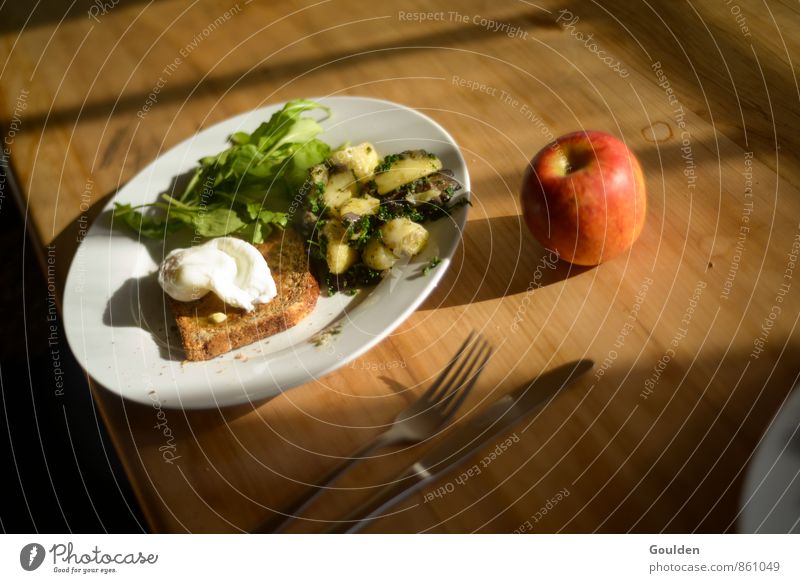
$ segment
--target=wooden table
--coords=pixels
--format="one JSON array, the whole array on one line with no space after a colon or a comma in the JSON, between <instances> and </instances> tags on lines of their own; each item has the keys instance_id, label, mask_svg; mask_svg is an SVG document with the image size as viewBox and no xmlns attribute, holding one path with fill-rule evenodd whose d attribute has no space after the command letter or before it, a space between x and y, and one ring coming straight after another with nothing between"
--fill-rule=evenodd
<instances>
[{"instance_id":1,"label":"wooden table","mask_svg":"<svg viewBox=\"0 0 800 583\"><path fill-rule=\"evenodd\" d=\"M81 233L115 191L159 153L203 127L258 106L300 96L343 94L382 97L419 109L451 131L469 163L475 202L457 258L437 291L391 337L347 367L258 406L205 412L164 411L179 459L166 463L157 413L94 386L95 399L154 532L225 532L251 530L377 433L413 397L403 386L422 390L470 329L479 329L500 348L463 411L465 417L552 366L583 356L598 361L590 379L508 433L514 445L488 464L481 462L497 445L491 442L458 470L372 526L372 531L734 531L746 466L769 421L797 380L800 283L795 263L800 233L799 88L792 64L800 58L797 5L789 2L502 2L404 2L337 0L298 3L236 0L80 4L65 16L55 2L44 2L29 19L25 2L3 7L0 98L6 149L31 229L52 279L62 282ZM643 161L649 192L648 223L631 253L594 269L549 268L547 257L519 220L518 191L526 161L552 137L583 127L610 131L624 139ZM308 515L317 520L333 519L418 454L422 448L387 452L354 471ZM320 530L320 522L304 521L295 530ZM460 473L476 466L479 471L455 483Z\"/></svg>"}]
</instances>

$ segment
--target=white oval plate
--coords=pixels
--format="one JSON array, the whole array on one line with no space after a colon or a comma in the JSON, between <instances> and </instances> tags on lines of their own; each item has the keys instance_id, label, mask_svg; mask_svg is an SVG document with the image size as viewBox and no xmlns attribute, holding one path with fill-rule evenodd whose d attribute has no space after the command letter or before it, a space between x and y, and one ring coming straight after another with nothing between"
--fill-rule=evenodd
<instances>
[{"instance_id":1,"label":"white oval plate","mask_svg":"<svg viewBox=\"0 0 800 583\"><path fill-rule=\"evenodd\" d=\"M110 229L110 212L114 202L140 204L154 201L160 193L168 190L173 178L194 168L199 158L224 150L229 135L237 131L251 131L282 107L282 103L247 112L204 130L163 154L120 189L92 227L76 253L65 285L63 307L66 337L78 361L99 384L128 399L147 404L157 401L166 407L210 408L266 399L282 391L325 375L364 353L389 334L421 304L443 277L466 224L468 204L460 207L451 216L427 224L431 237L426 249L407 264L394 268L377 287L352 297L341 294L320 298L314 312L294 328L205 362L187 362L169 308L155 277L158 265L176 243L141 239L121 228ZM372 142L382 155L420 147L438 155L463 187L459 196L469 196L470 183L466 165L453 138L436 122L416 111L389 101L354 97L317 98L332 109L332 117L322 122L324 133L319 137L330 144ZM421 269L435 255L442 263L426 276L420 276ZM319 346L312 341L321 335L330 339ZM323 332L340 328L334 336Z\"/></svg>"}]
</instances>

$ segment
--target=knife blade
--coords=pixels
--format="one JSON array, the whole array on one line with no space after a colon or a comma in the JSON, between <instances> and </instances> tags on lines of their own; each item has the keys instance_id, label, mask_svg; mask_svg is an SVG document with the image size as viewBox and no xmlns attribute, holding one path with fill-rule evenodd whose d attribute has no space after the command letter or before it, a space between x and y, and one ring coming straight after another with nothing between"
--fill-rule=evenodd
<instances>
[{"instance_id":1,"label":"knife blade","mask_svg":"<svg viewBox=\"0 0 800 583\"><path fill-rule=\"evenodd\" d=\"M326 531L332 533L357 532L366 526L370 521L380 517L388 509L452 470L471 455L524 417L542 408L560 392L570 386L594 366L593 360L582 359L565 364L541 374L530 382L496 401L487 410L468 420L401 473L395 481L381 489L341 520L331 524Z\"/></svg>"}]
</instances>

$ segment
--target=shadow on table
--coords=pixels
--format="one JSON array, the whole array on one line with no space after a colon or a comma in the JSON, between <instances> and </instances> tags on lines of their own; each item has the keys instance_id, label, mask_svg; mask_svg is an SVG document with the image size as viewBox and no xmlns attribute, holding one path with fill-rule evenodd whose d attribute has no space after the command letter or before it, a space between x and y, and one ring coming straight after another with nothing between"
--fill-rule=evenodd
<instances>
[{"instance_id":1,"label":"shadow on table","mask_svg":"<svg viewBox=\"0 0 800 583\"><path fill-rule=\"evenodd\" d=\"M769 357L753 361L747 344L724 353L709 350L696 357L686 354L671 363L647 399L641 396L644 382L653 375L653 361L626 363L618 360L598 382L587 378L592 387L567 392L516 429L521 441L504 457L496 459L489 470L459 486L454 479L498 445L489 441L457 469L435 481L424 492L397 505L364 531L373 533L456 532L504 533L529 525L526 532L543 533L563 532L574 533L664 532L735 533L749 509L742 498L744 481L753 473L752 458L776 412L793 389L799 370L795 355L800 347L792 341L775 348ZM355 491L328 496L326 507L353 506L366 495ZM559 489L568 486L570 495L553 511L531 518ZM447 483L455 484L454 494L422 499ZM317 532L321 527L310 521L298 521L295 532ZM335 520L338 514L321 506L310 518ZM347 484L362 489L376 478L368 474Z\"/></svg>"},{"instance_id":2,"label":"shadow on table","mask_svg":"<svg viewBox=\"0 0 800 583\"><path fill-rule=\"evenodd\" d=\"M56 25L62 21L75 20L85 20L94 24L108 12L113 11L118 2L113 2L109 0L102 2L95 0L76 0L72 3L68 3L61 0L43 0L35 3L23 2L11 2L3 4L3 8L0 12L0 33L23 32L39 26ZM135 3L144 3L146 0L125 0L126 8Z\"/></svg>"},{"instance_id":3,"label":"shadow on table","mask_svg":"<svg viewBox=\"0 0 800 583\"><path fill-rule=\"evenodd\" d=\"M3 533L110 533L143 532L148 530L112 444L112 438L101 421L86 377L66 341L60 321L54 321L46 274L38 264L29 226L26 234L24 218L10 199L0 214L0 245L12 251L0 267L0 280L4 281L0 302L5 307L0 345L0 384L5 414L0 431L0 465L14 476L4 482L0 512Z\"/></svg>"},{"instance_id":4,"label":"shadow on table","mask_svg":"<svg viewBox=\"0 0 800 583\"><path fill-rule=\"evenodd\" d=\"M593 268L578 266L559 260L555 254L541 246L530 233L521 216L514 215L468 221L461 245L456 253L445 277L433 293L423 305L422 310L466 305L513 295L555 284L580 275Z\"/></svg>"},{"instance_id":5,"label":"shadow on table","mask_svg":"<svg viewBox=\"0 0 800 583\"><path fill-rule=\"evenodd\" d=\"M572 10L585 26L600 38L613 38L634 70L652 72L653 63L659 62L677 94L690 96L683 104L701 118L714 124L715 130L733 141L743 150L755 152L757 158L771 166L777 158L776 144L781 143L780 156L791 160L788 165L781 163L781 168L797 166L798 136L796 129L800 123L800 111L795 98L784 98L797 95L797 83L790 64L784 61L789 54L768 56L772 51L764 39L781 38L787 12L797 8L777 7L775 14L770 10L750 9L750 27L755 22L770 22L769 28L745 33L739 26L741 20L732 16L726 5L710 3L688 10L681 3L663 2L656 5L612 1L612 7L591 3L576 3ZM651 23L646 34L639 34L636 27L644 22ZM693 102L692 95L703 96Z\"/></svg>"},{"instance_id":6,"label":"shadow on table","mask_svg":"<svg viewBox=\"0 0 800 583\"><path fill-rule=\"evenodd\" d=\"M254 68L237 70L207 77L199 81L195 79L184 82L171 82L159 92L159 104L181 103L189 99L200 99L209 95L218 96L221 87L238 87L245 88L263 83L265 76L276 82L282 79L291 79L323 67L330 71L355 66L357 62L384 59L387 50L397 51L402 49L410 54L428 50L426 47L470 42L483 33L471 23L444 27L404 38L402 47L395 41L374 42L354 48L337 50L334 45L329 45L326 51L318 55L293 59L282 62L269 62ZM104 119L115 113L134 112L141 108L149 90L142 92L130 92L78 106L57 108L45 115L26 115L26 127L37 128L45 124L73 124L77 120ZM560 29L554 17L541 10L524 7L518 14L501 19L503 23L511 27L517 26L526 29ZM51 18L40 16L40 24L59 20L64 12L55 11L56 15ZM76 15L88 16L86 10L75 10ZM9 25L2 21L5 26L13 29L20 24ZM18 23L22 14L11 20Z\"/></svg>"}]
</instances>

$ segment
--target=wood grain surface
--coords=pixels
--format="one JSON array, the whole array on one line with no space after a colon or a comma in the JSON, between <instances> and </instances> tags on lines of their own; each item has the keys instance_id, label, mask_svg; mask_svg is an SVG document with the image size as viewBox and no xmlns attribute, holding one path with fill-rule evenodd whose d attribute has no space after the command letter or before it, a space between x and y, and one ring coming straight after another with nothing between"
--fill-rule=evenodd
<instances>
[{"instance_id":1,"label":"wood grain surface","mask_svg":"<svg viewBox=\"0 0 800 583\"><path fill-rule=\"evenodd\" d=\"M82 232L114 192L160 153L198 130L242 111L295 97L342 94L381 97L416 108L442 124L460 144L472 177L474 204L458 255L437 291L391 337L343 369L254 407L195 412L139 407L95 386L95 400L154 532L231 532L252 530L385 427L431 380L469 331L477 328L499 349L461 413L466 418L549 367L583 356L599 363L587 380L508 433L513 445L492 459L497 443L488 443L459 469L369 527L379 532L734 531L740 510L741 487L749 460L771 418L798 379L800 283L795 265L800 237L799 103L794 61L798 58L798 5L788 2L504 2L380 1L330 0L316 3L218 0L187 2L124 2L102 13L97 4L79 1L67 15L59 2L43 2L32 16L26 3L14 3L0 27L0 106L5 148L31 232L56 264L47 274L61 284ZM552 137L585 127L620 135L641 159L649 189L647 226L631 253L591 270L553 263L520 221L518 192L526 162ZM345 477L293 530L319 531L428 447L381 452ZM4 185L4 204L12 204L9 185Z\"/></svg>"}]
</instances>

